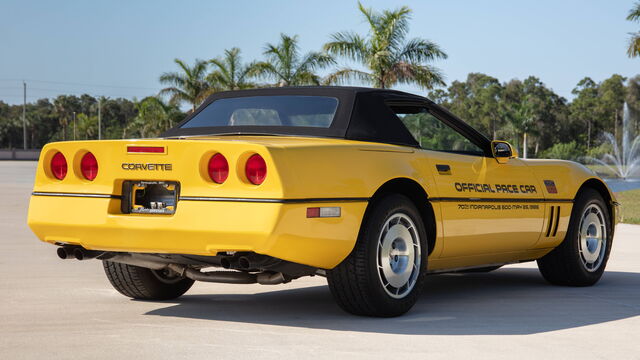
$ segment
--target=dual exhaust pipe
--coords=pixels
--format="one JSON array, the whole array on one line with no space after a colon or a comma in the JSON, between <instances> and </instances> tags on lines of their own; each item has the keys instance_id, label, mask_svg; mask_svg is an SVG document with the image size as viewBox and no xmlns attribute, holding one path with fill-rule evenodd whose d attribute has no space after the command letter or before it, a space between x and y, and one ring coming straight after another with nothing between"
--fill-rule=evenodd
<instances>
[{"instance_id":1,"label":"dual exhaust pipe","mask_svg":"<svg viewBox=\"0 0 640 360\"><path fill-rule=\"evenodd\" d=\"M137 266L155 270L169 269L183 277L198 281L234 284L253 284L257 283L265 285L272 285L286 283L292 279L280 272L267 272L251 273L244 271L217 271L203 272L185 265L160 261L148 256L138 254L134 255L125 253L110 253L85 249L81 246L73 245L68 245L57 248L57 254L60 259L71 259L84 260L93 259L99 257L103 260ZM244 256L234 259L234 264L224 262L225 258L221 265L225 268L229 269L233 268L245 270L249 270L267 261L269 257L258 255L255 257L248 257Z\"/></svg>"},{"instance_id":2,"label":"dual exhaust pipe","mask_svg":"<svg viewBox=\"0 0 640 360\"><path fill-rule=\"evenodd\" d=\"M80 246L64 246L57 249L57 254L60 259L69 259L86 260L93 259L105 253L104 252L98 251L87 250Z\"/></svg>"}]
</instances>

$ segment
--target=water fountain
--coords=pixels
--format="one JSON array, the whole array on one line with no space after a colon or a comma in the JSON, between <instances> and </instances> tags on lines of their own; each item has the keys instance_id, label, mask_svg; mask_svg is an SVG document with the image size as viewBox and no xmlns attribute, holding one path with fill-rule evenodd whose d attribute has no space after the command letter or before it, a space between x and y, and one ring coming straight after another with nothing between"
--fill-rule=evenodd
<instances>
[{"instance_id":1,"label":"water fountain","mask_svg":"<svg viewBox=\"0 0 640 360\"><path fill-rule=\"evenodd\" d=\"M608 132L604 133L605 140L611 145L612 153L603 155L601 159L597 159L589 156L586 160L603 166L618 177L624 181L628 180L639 175L640 165L640 136L634 136L630 117L630 112L627 104L625 103L623 109L623 118L621 142L620 145L614 135Z\"/></svg>"}]
</instances>

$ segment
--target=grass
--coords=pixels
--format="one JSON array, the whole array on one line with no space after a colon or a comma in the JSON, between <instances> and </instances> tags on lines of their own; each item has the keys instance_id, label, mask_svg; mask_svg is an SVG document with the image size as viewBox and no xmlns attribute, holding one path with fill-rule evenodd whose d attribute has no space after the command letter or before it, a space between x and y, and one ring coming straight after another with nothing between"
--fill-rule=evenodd
<instances>
[{"instance_id":1,"label":"grass","mask_svg":"<svg viewBox=\"0 0 640 360\"><path fill-rule=\"evenodd\" d=\"M637 190L625 191L616 193L617 200L621 203L622 222L632 224L640 224L640 189L635 189Z\"/></svg>"}]
</instances>

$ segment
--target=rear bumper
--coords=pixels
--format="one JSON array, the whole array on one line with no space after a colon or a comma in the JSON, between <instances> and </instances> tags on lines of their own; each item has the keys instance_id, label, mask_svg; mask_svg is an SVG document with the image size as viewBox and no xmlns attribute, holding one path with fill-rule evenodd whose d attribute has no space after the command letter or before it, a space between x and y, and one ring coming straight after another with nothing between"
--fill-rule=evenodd
<instances>
[{"instance_id":1,"label":"rear bumper","mask_svg":"<svg viewBox=\"0 0 640 360\"><path fill-rule=\"evenodd\" d=\"M226 251L251 251L302 264L327 269L335 267L350 253L355 243L363 216L367 205L367 201L308 203L288 203L209 201L179 201L175 215L124 214L120 213L120 199L104 197L37 196L33 195L30 202L28 221L29 226L40 239L45 242L75 244L93 250L151 253L174 253L178 254L211 255ZM342 210L340 218L306 218L306 208L312 206L340 206Z\"/></svg>"}]
</instances>

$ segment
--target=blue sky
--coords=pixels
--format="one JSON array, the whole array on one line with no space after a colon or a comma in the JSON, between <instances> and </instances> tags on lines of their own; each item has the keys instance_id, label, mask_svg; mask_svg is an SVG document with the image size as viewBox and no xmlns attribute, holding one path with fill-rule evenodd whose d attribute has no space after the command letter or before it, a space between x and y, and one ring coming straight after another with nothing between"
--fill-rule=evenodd
<instances>
[{"instance_id":1,"label":"blue sky","mask_svg":"<svg viewBox=\"0 0 640 360\"><path fill-rule=\"evenodd\" d=\"M367 31L355 1L251 1L245 0L223 1L101 1L44 1L2 0L0 7L0 100L11 103L22 102L21 79L26 79L29 87L28 100L65 93L103 95L113 97L142 97L155 93L161 88L157 78L162 72L175 70L173 59L177 57L192 62L195 58L207 59L220 55L226 48L241 47L245 60L260 59L265 42L277 42L280 33L298 34L304 51L318 50L333 32L344 30ZM572 89L581 78L589 76L598 82L616 73L629 77L640 73L640 59L628 59L625 51L629 32L640 30L640 25L624 20L634 1L608 0L503 1L497 0L473 1L381 1L364 0L363 4L379 9L407 5L414 10L409 37L422 37L436 42L448 53L449 59L435 63L445 74L448 82L465 79L468 72L483 72L504 81L535 75L560 95L570 98ZM412 86L400 89L425 94Z\"/></svg>"}]
</instances>

